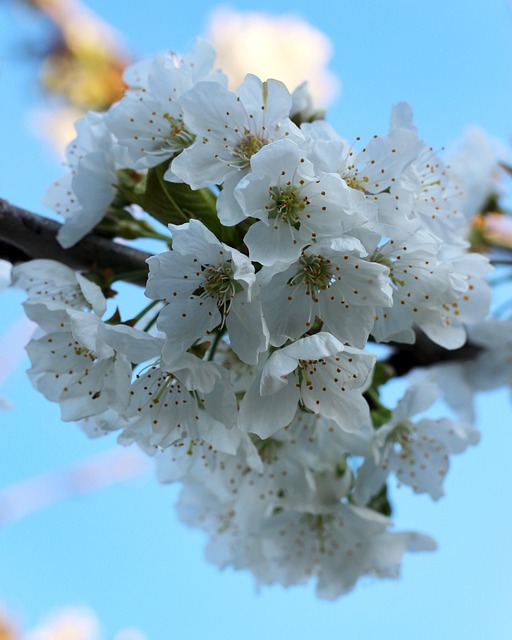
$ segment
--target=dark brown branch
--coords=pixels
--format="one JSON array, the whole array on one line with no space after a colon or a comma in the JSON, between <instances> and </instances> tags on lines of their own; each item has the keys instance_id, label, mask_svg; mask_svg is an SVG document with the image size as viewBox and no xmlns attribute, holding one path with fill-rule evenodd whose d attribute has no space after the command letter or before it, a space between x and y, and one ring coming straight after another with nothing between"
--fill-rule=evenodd
<instances>
[{"instance_id":1,"label":"dark brown branch","mask_svg":"<svg viewBox=\"0 0 512 640\"><path fill-rule=\"evenodd\" d=\"M0 199L0 257L15 263L37 258L46 258L56 260L78 270L112 270L116 275L140 271L147 272L146 260L150 255L93 234L87 235L82 241L69 249L63 249L57 241L56 236L61 225L54 221L29 212ZM432 342L421 332L417 332L416 343L411 345L403 344L392 344L394 352L387 361L399 376L404 375L414 368L445 362L471 360L480 352L480 348L469 343L456 350L447 350ZM144 286L146 282L146 276L130 278L131 282Z\"/></svg>"},{"instance_id":2,"label":"dark brown branch","mask_svg":"<svg viewBox=\"0 0 512 640\"><path fill-rule=\"evenodd\" d=\"M38 258L53 259L77 270L100 270L107 269L117 274L136 272L147 272L146 259L151 255L146 253L90 233L81 241L69 249L63 249L55 238L61 225L57 222L29 212L0 199L0 258L16 263ZM144 286L147 278L143 276L133 277L130 282Z\"/></svg>"},{"instance_id":3,"label":"dark brown branch","mask_svg":"<svg viewBox=\"0 0 512 640\"><path fill-rule=\"evenodd\" d=\"M448 350L430 340L423 332L416 330L416 340L414 344L392 343L395 352L385 361L391 365L398 376L404 375L414 368L456 361L460 362L469 361L475 358L482 351L481 347L475 345L467 342L460 348L453 350Z\"/></svg>"}]
</instances>

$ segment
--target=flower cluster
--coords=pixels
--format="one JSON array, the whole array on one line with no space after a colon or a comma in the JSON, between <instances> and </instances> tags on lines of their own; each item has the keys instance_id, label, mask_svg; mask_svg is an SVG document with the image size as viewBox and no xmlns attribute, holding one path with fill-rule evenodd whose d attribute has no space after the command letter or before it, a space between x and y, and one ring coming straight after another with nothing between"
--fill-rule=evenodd
<instances>
[{"instance_id":1,"label":"flower cluster","mask_svg":"<svg viewBox=\"0 0 512 640\"><path fill-rule=\"evenodd\" d=\"M214 563L248 569L263 583L298 584L316 576L319 596L333 598L351 589L362 574L396 577L403 552L432 549L435 543L423 534L392 531L385 483L393 473L401 483L439 499L450 456L477 442L478 434L468 426L447 418L422 417L439 392L434 383L411 387L393 412L382 404L379 393L385 372L368 343L414 343L418 330L447 350L464 345L467 326L484 320L489 307L488 260L467 250L465 217L457 209L458 191L441 159L419 138L406 103L393 107L389 131L357 150L311 111L303 113L304 85L292 93L280 81L248 75L236 91L228 90L226 76L212 69L214 51L200 40L186 56L161 55L128 69L126 95L105 114L90 113L77 126L78 137L68 150L69 174L50 188L45 201L66 218L58 239L67 248L109 219L117 236L151 236L151 227L136 215L141 209L168 228L166 248L150 258L145 296L151 301L132 319L106 313L109 288L52 261L36 261L14 268L13 283L27 291L26 313L40 328L28 346L33 384L50 400L60 403L63 420L78 421L91 436L118 430L121 444L135 443L158 458L160 479L184 484L178 512L184 521L209 532L208 556Z\"/></svg>"}]
</instances>

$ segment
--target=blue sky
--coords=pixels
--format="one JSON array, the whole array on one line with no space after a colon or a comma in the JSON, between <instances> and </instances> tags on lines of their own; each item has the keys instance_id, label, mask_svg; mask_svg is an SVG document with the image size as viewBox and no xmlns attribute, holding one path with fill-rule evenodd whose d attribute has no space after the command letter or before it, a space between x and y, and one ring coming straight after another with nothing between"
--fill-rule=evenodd
<instances>
[{"instance_id":1,"label":"blue sky","mask_svg":"<svg viewBox=\"0 0 512 640\"><path fill-rule=\"evenodd\" d=\"M354 592L334 603L317 601L310 586L291 589L267 588L257 592L251 576L230 571L220 572L203 559L204 536L181 525L172 511L178 488L158 486L151 471L123 484L65 501L0 528L0 600L30 625L51 609L81 602L95 609L110 639L119 628L136 625L152 640L183 638L305 639L313 636L408 639L452 638L504 640L511 637L509 616L512 568L510 498L512 437L509 391L498 390L478 399L478 427L482 433L482 443L454 460L446 484L446 497L434 504L429 498L413 496L406 488L393 491L397 529L420 530L435 537L440 547L435 554L406 555L401 581L364 580ZM510 141L512 89L512 6L503 0L486 0L416 3L409 0L311 3L273 0L230 5L237 9L299 14L329 36L335 47L330 69L342 80L342 93L328 115L331 123L349 140L386 131L391 105L403 99L412 104L420 134L437 150L459 137L466 126L476 124L505 141ZM33 66L14 57L12 48L21 36L36 32L24 13L11 14L3 4L0 8L2 38L0 72L2 140L0 159L0 196L35 211L43 211L39 202L48 184L62 174L58 159L28 131L27 122L39 96L33 82ZM78 461L115 445L113 440L89 441L72 425L59 422L58 408L34 393L24 375L26 360L0 388L15 407L0 414L0 488ZM94 0L86 4L123 33L131 49L142 56L166 49L185 51L205 27L214 2L173 3L156 0L143 3ZM1 333L18 321L22 296L16 291L2 295Z\"/></svg>"}]
</instances>

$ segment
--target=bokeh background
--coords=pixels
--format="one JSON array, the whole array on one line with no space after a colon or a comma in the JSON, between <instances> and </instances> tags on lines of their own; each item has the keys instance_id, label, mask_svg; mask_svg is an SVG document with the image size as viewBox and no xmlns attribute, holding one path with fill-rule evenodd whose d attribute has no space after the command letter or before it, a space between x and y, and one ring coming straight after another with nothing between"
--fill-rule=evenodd
<instances>
[{"instance_id":1,"label":"bokeh background","mask_svg":"<svg viewBox=\"0 0 512 640\"><path fill-rule=\"evenodd\" d=\"M405 488L391 491L397 528L426 532L438 540L438 552L406 556L400 581L362 580L352 593L335 602L317 601L312 585L284 590L278 587L257 589L251 575L219 570L203 560L204 535L180 525L173 509L179 487L158 485L151 466L134 453L116 454L114 438L89 440L73 425L60 422L58 409L33 391L23 372L29 367L21 349L31 332L20 307L21 294L9 290L0 296L0 393L13 405L9 411L0 410L0 608L18 630L40 629L25 637L37 640L91 640L97 638L123 640L211 639L340 638L507 640L512 637L511 451L512 425L508 388L481 395L476 402L481 444L454 459L446 483L446 496L436 503ZM324 87L329 122L350 141L387 131L390 105L404 99L412 104L421 136L438 151L458 140L469 125L477 125L509 147L512 131L512 6L504 0L443 1L373 0L322 2L271 0L236 2L222 8L205 0L183 3L165 1L87 0L85 5L116 32L100 31L97 47L115 52L115 60L136 59L164 50L187 51L196 36L210 34L232 60L249 56L250 35L241 36L240 12L262 12L274 16L273 27L264 27L266 45L257 40L256 53L246 71L255 71L266 56L281 64L287 56ZM49 215L39 202L48 185L63 173L60 149L69 126L68 113L57 98L46 97L35 76L41 73L41 56L60 43L47 23L20 1L0 1L0 197L30 210ZM67 628L40 622L53 611L75 606L86 607L73 615ZM91 25L83 18L73 28L84 36ZM308 22L315 31L299 30L297 20ZM1 639L16 636L0 629Z\"/></svg>"}]
</instances>

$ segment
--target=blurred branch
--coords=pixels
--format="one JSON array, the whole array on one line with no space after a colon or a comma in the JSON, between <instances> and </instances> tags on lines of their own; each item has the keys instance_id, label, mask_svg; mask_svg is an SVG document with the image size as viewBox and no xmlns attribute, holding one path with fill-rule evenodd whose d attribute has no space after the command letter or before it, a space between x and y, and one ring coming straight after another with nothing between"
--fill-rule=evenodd
<instances>
[{"instance_id":1,"label":"blurred branch","mask_svg":"<svg viewBox=\"0 0 512 640\"><path fill-rule=\"evenodd\" d=\"M147 270L146 260L150 254L90 233L81 241L69 249L63 249L55 238L61 225L57 222L24 210L0 199L0 257L14 263L40 258L56 260L74 269L80 270L107 269L117 274L121 274ZM145 286L146 278L140 276L131 281L141 286Z\"/></svg>"},{"instance_id":2,"label":"blurred branch","mask_svg":"<svg viewBox=\"0 0 512 640\"><path fill-rule=\"evenodd\" d=\"M461 348L453 350L448 350L430 340L423 332L416 330L416 342L412 344L394 343L389 344L394 348L394 352L385 362L391 366L398 377L405 375L410 371L415 368L456 361L461 362L469 361L473 359L481 353L481 348L467 341Z\"/></svg>"}]
</instances>

